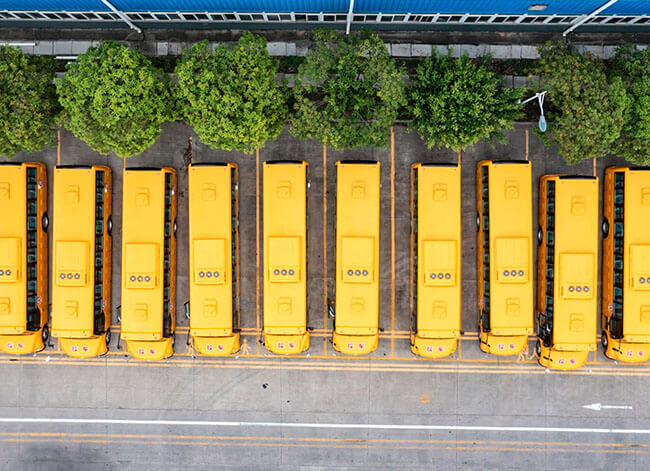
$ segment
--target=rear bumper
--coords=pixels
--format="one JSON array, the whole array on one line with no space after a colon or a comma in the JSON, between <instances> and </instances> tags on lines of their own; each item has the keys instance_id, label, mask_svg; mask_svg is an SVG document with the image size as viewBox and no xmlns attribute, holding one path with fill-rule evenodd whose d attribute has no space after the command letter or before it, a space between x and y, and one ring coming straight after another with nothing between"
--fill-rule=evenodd
<instances>
[{"instance_id":1,"label":"rear bumper","mask_svg":"<svg viewBox=\"0 0 650 471\"><path fill-rule=\"evenodd\" d=\"M376 350L378 342L378 335L363 335L359 336L351 335L342 335L335 332L333 334L333 343L334 349L342 353L353 355L361 355L368 354Z\"/></svg>"},{"instance_id":2,"label":"rear bumper","mask_svg":"<svg viewBox=\"0 0 650 471\"><path fill-rule=\"evenodd\" d=\"M458 342L458 338L427 338L416 335L411 335L411 349L413 353L428 358L441 358L446 357L454 353L456 350Z\"/></svg>"},{"instance_id":3,"label":"rear bumper","mask_svg":"<svg viewBox=\"0 0 650 471\"><path fill-rule=\"evenodd\" d=\"M59 344L64 352L71 357L84 358L99 356L104 354L108 351L106 343L106 336L104 334L98 336L89 338L65 338L59 337L58 340Z\"/></svg>"},{"instance_id":4,"label":"rear bumper","mask_svg":"<svg viewBox=\"0 0 650 471\"><path fill-rule=\"evenodd\" d=\"M540 364L550 369L565 370L574 370L583 366L586 362L588 357L589 351L565 351L557 350L552 347L545 347L542 343L541 348L541 354L539 360Z\"/></svg>"},{"instance_id":5,"label":"rear bumper","mask_svg":"<svg viewBox=\"0 0 650 471\"><path fill-rule=\"evenodd\" d=\"M303 334L295 335L290 335L264 334L265 346L268 350L276 354L297 354L306 351L310 345L310 337L308 331Z\"/></svg>"},{"instance_id":6,"label":"rear bumper","mask_svg":"<svg viewBox=\"0 0 650 471\"><path fill-rule=\"evenodd\" d=\"M211 356L226 356L237 352L240 348L239 339L239 333L232 334L234 335L219 337L211 337L193 336L193 345L200 355Z\"/></svg>"},{"instance_id":7,"label":"rear bumper","mask_svg":"<svg viewBox=\"0 0 650 471\"><path fill-rule=\"evenodd\" d=\"M45 347L42 340L42 327L38 330L39 331L13 335L0 335L0 351L10 354L31 354L43 350Z\"/></svg>"},{"instance_id":8,"label":"rear bumper","mask_svg":"<svg viewBox=\"0 0 650 471\"><path fill-rule=\"evenodd\" d=\"M125 343L130 354L135 358L148 361L165 359L173 355L172 337L156 341L125 340Z\"/></svg>"},{"instance_id":9,"label":"rear bumper","mask_svg":"<svg viewBox=\"0 0 650 471\"><path fill-rule=\"evenodd\" d=\"M528 343L528 335L499 336L484 332L480 332L480 347L482 351L496 355L505 356L517 355L522 352Z\"/></svg>"},{"instance_id":10,"label":"rear bumper","mask_svg":"<svg viewBox=\"0 0 650 471\"><path fill-rule=\"evenodd\" d=\"M605 354L608 358L618 361L630 363L638 363L647 361L650 357L650 344L646 343L633 343L622 340L608 338L608 345ZM608 335L607 333L603 333L603 335Z\"/></svg>"}]
</instances>

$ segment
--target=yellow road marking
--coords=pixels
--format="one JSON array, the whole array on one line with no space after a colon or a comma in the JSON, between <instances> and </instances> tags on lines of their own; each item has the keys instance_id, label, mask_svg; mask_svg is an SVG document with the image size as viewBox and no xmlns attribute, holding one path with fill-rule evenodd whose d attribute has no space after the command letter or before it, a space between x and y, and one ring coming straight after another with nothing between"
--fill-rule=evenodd
<instances>
[{"instance_id":1,"label":"yellow road marking","mask_svg":"<svg viewBox=\"0 0 650 471\"><path fill-rule=\"evenodd\" d=\"M256 332L258 332L257 337L256 350L259 355L260 349L259 344L260 336L260 285L259 281L260 273L260 219L259 221L260 213L260 185L259 164L260 166L259 157L259 149L256 149Z\"/></svg>"},{"instance_id":2,"label":"yellow road marking","mask_svg":"<svg viewBox=\"0 0 650 471\"><path fill-rule=\"evenodd\" d=\"M323 145L323 159L322 163L323 167L323 273L324 295L324 309L323 332L327 332L328 312L328 304L327 265L327 148L325 142ZM323 335L323 355L327 355L327 335Z\"/></svg>"},{"instance_id":3,"label":"yellow road marking","mask_svg":"<svg viewBox=\"0 0 650 471\"><path fill-rule=\"evenodd\" d=\"M394 334L395 322L395 173L394 150L394 129L391 125L390 132L390 155L391 163L390 182L391 204L391 333L391 357L394 357L394 350L395 338Z\"/></svg>"}]
</instances>

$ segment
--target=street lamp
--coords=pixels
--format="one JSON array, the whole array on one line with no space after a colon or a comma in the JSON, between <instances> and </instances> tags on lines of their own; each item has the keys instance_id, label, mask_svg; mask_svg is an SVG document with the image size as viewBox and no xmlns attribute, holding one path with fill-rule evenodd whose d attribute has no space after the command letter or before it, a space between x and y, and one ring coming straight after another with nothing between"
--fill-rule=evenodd
<instances>
[{"instance_id":1,"label":"street lamp","mask_svg":"<svg viewBox=\"0 0 650 471\"><path fill-rule=\"evenodd\" d=\"M543 109L543 104L546 91L545 91L534 94L535 95L523 101L519 100L518 103L525 104L537 98L539 105L541 114L538 122L538 126L541 132L545 132L547 128L547 125Z\"/></svg>"}]
</instances>

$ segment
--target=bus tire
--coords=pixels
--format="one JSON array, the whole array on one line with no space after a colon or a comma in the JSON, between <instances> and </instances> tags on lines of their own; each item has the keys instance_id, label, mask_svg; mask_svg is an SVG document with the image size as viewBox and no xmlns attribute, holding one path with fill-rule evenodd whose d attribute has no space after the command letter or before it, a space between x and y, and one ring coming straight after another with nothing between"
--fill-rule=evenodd
<instances>
[{"instance_id":1,"label":"bus tire","mask_svg":"<svg viewBox=\"0 0 650 471\"><path fill-rule=\"evenodd\" d=\"M105 340L106 346L108 351L109 350L109 346L111 339L111 330L109 329L107 329L105 333Z\"/></svg>"},{"instance_id":2,"label":"bus tire","mask_svg":"<svg viewBox=\"0 0 650 471\"><path fill-rule=\"evenodd\" d=\"M608 219L606 218L607 217L603 218L602 226L602 230L603 238L607 238L609 233L609 228L610 228Z\"/></svg>"},{"instance_id":3,"label":"bus tire","mask_svg":"<svg viewBox=\"0 0 650 471\"><path fill-rule=\"evenodd\" d=\"M106 226L108 235L112 237L112 228L113 230L112 216L109 216L107 221L107 225Z\"/></svg>"},{"instance_id":4,"label":"bus tire","mask_svg":"<svg viewBox=\"0 0 650 471\"><path fill-rule=\"evenodd\" d=\"M604 350L604 352L606 352L608 348L608 339L607 335L605 331L604 330L601 334L601 344Z\"/></svg>"},{"instance_id":5,"label":"bus tire","mask_svg":"<svg viewBox=\"0 0 650 471\"><path fill-rule=\"evenodd\" d=\"M541 226L542 225L538 226L537 236L537 240L538 246L541 246L543 242L543 232Z\"/></svg>"},{"instance_id":6,"label":"bus tire","mask_svg":"<svg viewBox=\"0 0 650 471\"><path fill-rule=\"evenodd\" d=\"M42 230L45 232L47 232L49 225L49 219L47 213L43 213L41 223L42 221Z\"/></svg>"},{"instance_id":7,"label":"bus tire","mask_svg":"<svg viewBox=\"0 0 650 471\"><path fill-rule=\"evenodd\" d=\"M44 346L46 346L50 336L49 328L47 324L45 324L42 328L41 336Z\"/></svg>"},{"instance_id":8,"label":"bus tire","mask_svg":"<svg viewBox=\"0 0 650 471\"><path fill-rule=\"evenodd\" d=\"M537 339L535 346L535 353L537 354L538 358L541 358L541 351L542 351L541 347L541 343L539 339Z\"/></svg>"}]
</instances>

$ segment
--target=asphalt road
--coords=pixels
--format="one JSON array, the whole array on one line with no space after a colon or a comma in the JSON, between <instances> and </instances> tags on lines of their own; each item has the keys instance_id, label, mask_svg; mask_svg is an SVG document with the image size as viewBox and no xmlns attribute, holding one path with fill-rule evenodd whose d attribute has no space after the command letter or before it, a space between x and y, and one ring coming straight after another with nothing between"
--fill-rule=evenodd
<instances>
[{"instance_id":1,"label":"asphalt road","mask_svg":"<svg viewBox=\"0 0 650 471\"><path fill-rule=\"evenodd\" d=\"M412 162L432 160L455 162L458 156L447 150L427 150L417 136L396 127L392 173L390 148L336 152L328 148L326 159L327 190L324 196L323 147L318 143L297 141L287 132L260 152L260 159L306 159L310 164L309 323L314 329L311 350L295 359L273 356L259 343L261 316L256 307L256 156L208 150L195 139L194 161L236 161L240 166L240 209L243 347L238 355L221 360L196 357L186 347L187 319L179 316L175 357L165 361L145 363L129 358L114 338L108 356L89 360L72 360L59 353L55 344L39 354L18 359L0 355L0 469L178 469L183 468L252 470L399 469L648 469L650 458L649 366L617 365L597 353L582 370L568 373L549 372L537 364L532 347L520 357L493 358L479 351L476 339L475 165L479 159L520 159L525 157L525 127L509 132L507 145L480 145L462 154L463 212L463 337L459 351L452 358L430 362L410 354L408 337L409 221L409 169ZM331 326L325 315L324 282L333 296L335 189L335 161L342 159L379 159L382 164L382 196L380 345L370 357L352 358L335 354L329 341ZM169 124L157 144L127 165L171 165L179 170L178 260L178 313L187 299L187 175L181 159L192 130L180 124ZM61 163L106 163L114 170L113 307L120 305L121 158L98 156L70 134L63 133ZM535 198L538 177L545 173L593 173L591 160L570 168L531 134L528 157L533 161ZM56 150L18 156L18 160L46 161L51 168L56 162ZM604 167L619 161L605 158L596 165L601 178ZM327 238L323 238L324 201L327 206ZM391 213L395 218L394 240L391 231ZM324 281L324 252L329 276ZM395 190L391 199L391 173Z\"/></svg>"}]
</instances>

